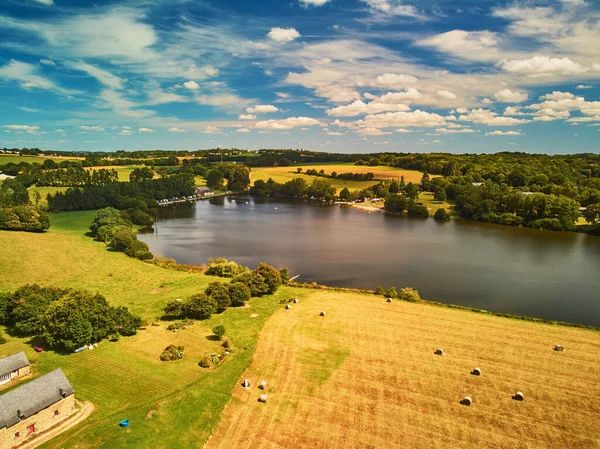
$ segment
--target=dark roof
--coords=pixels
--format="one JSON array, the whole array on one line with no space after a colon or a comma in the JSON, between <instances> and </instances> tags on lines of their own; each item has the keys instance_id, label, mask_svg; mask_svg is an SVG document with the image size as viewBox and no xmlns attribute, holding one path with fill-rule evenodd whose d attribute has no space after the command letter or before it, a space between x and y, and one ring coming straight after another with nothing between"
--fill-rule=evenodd
<instances>
[{"instance_id":1,"label":"dark roof","mask_svg":"<svg viewBox=\"0 0 600 449\"><path fill-rule=\"evenodd\" d=\"M0 376L11 373L19 369L31 365L27 357L23 351L20 352L10 355L6 357L0 359Z\"/></svg>"},{"instance_id":2,"label":"dark roof","mask_svg":"<svg viewBox=\"0 0 600 449\"><path fill-rule=\"evenodd\" d=\"M212 190L206 186L199 186L201 187L197 187L195 191L198 192L209 192Z\"/></svg>"},{"instance_id":3,"label":"dark roof","mask_svg":"<svg viewBox=\"0 0 600 449\"><path fill-rule=\"evenodd\" d=\"M61 369L58 369L16 388L0 396L0 429L6 427L10 427L21 421L20 416L29 417L41 411L58 402L65 397L74 393L74 390Z\"/></svg>"}]
</instances>

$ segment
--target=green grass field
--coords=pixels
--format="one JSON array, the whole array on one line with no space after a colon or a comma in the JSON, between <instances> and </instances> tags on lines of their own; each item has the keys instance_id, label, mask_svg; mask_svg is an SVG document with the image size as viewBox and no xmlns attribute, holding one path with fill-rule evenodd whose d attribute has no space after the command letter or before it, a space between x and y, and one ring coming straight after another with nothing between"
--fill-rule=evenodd
<instances>
[{"instance_id":1,"label":"green grass field","mask_svg":"<svg viewBox=\"0 0 600 449\"><path fill-rule=\"evenodd\" d=\"M51 159L56 162L60 162L66 160L71 160L69 161L78 160L82 160L85 158L69 157L56 157L34 156L24 156L12 155L0 154L0 165L6 164L12 162L17 164L21 162L33 163L37 163L41 164L47 159Z\"/></svg>"},{"instance_id":2,"label":"green grass field","mask_svg":"<svg viewBox=\"0 0 600 449\"><path fill-rule=\"evenodd\" d=\"M296 166L280 167L258 167L252 168L251 177L252 183L258 179L266 181L270 178L277 182L282 183L286 182L295 178L301 178L305 179L307 183L311 183L314 179L323 179L301 173L297 173L297 168L307 169L324 170L327 175L333 172L342 173L364 173L373 172L376 179L369 181L348 181L326 178L338 192L347 187L350 191L362 190L377 184L378 180L393 179L400 179L401 175L405 177L405 182L420 182L423 173L413 170L407 170L393 167L383 166L357 166L351 163L332 163L330 164L305 164Z\"/></svg>"},{"instance_id":3,"label":"green grass field","mask_svg":"<svg viewBox=\"0 0 600 449\"><path fill-rule=\"evenodd\" d=\"M199 447L218 423L219 414L229 399L236 380L249 363L260 331L266 320L277 307L277 299L267 297L252 300L248 307L232 309L205 322L197 322L188 329L174 333L166 330L167 323L148 327L133 337L123 338L118 342L102 341L97 349L77 354L61 355L49 350L37 355L28 340L10 337L9 343L0 346L0 357L23 349L33 362L35 373L46 373L58 367L63 369L76 389L76 398L94 403L98 409L84 423L45 444L44 448L147 448ZM0 247L11 249L0 253L0 291L10 291L26 283L72 287L102 293L114 305L124 305L148 319L154 319L169 299L183 298L203 290L214 278L199 274L174 271L147 264L107 250L105 246L84 235L93 215L93 211L51 214L52 228L45 234L0 231ZM212 326L223 323L234 348L232 354L218 367L206 370L196 365L201 358L220 349L219 343L209 339ZM168 363L159 361L160 352L170 344L185 345L184 360ZM117 426L119 420L129 418L133 424L127 431ZM276 298L290 295L290 289L282 287ZM150 409L158 410L152 420L145 419Z\"/></svg>"}]
</instances>

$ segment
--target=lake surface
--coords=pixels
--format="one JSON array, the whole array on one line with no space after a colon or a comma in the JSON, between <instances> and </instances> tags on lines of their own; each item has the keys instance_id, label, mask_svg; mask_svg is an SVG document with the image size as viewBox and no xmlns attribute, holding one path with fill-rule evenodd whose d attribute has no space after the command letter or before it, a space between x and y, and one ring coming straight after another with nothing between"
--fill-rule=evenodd
<instances>
[{"instance_id":1,"label":"lake surface","mask_svg":"<svg viewBox=\"0 0 600 449\"><path fill-rule=\"evenodd\" d=\"M262 261L278 267L287 266L291 276L300 275L299 281L356 288L374 288L379 285L416 288L424 299L475 307L489 310L600 326L600 238L576 233L543 231L458 220L442 223L429 219L419 219L363 212L339 206L319 207L303 203L261 202L248 198L221 198L162 209L153 234L139 235L140 239L148 243L152 252L176 259L179 263L203 264L213 257L225 257L253 268Z\"/></svg>"}]
</instances>

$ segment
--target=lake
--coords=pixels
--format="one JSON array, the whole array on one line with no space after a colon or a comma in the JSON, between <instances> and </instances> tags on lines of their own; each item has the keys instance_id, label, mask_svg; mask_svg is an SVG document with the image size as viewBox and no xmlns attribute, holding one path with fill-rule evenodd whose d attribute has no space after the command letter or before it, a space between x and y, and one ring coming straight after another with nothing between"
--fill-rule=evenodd
<instances>
[{"instance_id":1,"label":"lake","mask_svg":"<svg viewBox=\"0 0 600 449\"><path fill-rule=\"evenodd\" d=\"M298 281L356 288L372 289L378 286L415 287L424 299L514 314L600 326L600 238L569 232L551 232L458 220L448 222L364 212L340 206L319 207L300 202L274 202L245 198L220 198L162 208L153 233L140 235L139 239L148 243L152 252L189 264L202 264L214 257L225 257L253 268L261 262L289 268L290 276L300 275Z\"/></svg>"}]
</instances>

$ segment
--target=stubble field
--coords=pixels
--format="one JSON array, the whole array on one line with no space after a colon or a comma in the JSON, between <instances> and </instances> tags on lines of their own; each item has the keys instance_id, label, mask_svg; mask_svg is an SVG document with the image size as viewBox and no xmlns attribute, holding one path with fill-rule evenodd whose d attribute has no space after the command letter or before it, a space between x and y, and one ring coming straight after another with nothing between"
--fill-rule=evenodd
<instances>
[{"instance_id":1,"label":"stubble field","mask_svg":"<svg viewBox=\"0 0 600 449\"><path fill-rule=\"evenodd\" d=\"M600 385L598 381L600 337L596 332L524 322L404 302L385 303L381 298L363 295L318 292L288 310L280 310L269 320L260 336L256 352L250 367L240 380L216 433L206 446L211 449L240 447L265 448L382 448L398 447L431 448L465 447L484 448L514 447L525 448L593 448L600 444ZM256 388L261 379L269 382L267 404L256 402L262 391ZM238 386L244 377L254 382L249 391ZM517 391L523 391L525 400L521 402L511 399ZM461 405L460 401L467 395L473 398L472 406ZM565 352L556 352L552 349L557 342L565 346ZM482 368L481 377L469 374L476 367ZM445 356L434 355L435 348L444 348ZM319 317L320 310L327 311L327 316Z\"/></svg>"}]
</instances>

